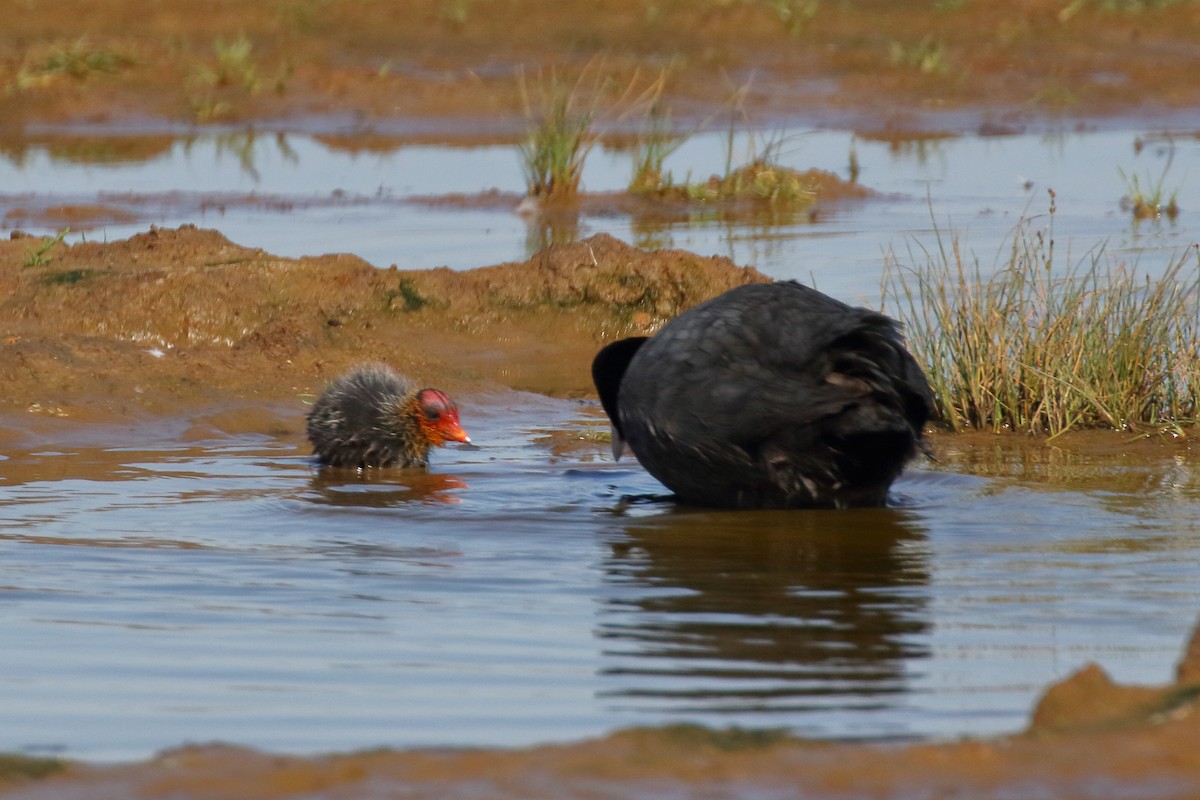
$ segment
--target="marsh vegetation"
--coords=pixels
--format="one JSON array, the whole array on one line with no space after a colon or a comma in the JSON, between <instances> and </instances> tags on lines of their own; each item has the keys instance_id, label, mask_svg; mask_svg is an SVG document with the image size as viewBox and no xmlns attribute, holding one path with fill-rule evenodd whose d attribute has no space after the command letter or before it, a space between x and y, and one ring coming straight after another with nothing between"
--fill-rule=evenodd
<instances>
[{"instance_id":1,"label":"marsh vegetation","mask_svg":"<svg viewBox=\"0 0 1200 800\"><path fill-rule=\"evenodd\" d=\"M1195 245L1174 258L1159 277L1144 275L1132 264L1110 257L1100 243L1077 257L1056 249L1053 226L1054 193L1044 226L1025 218L1014 230L1006 263L989 275L956 235L936 231L932 248L914 243L901 259L893 250L883 292L907 330L910 347L927 372L941 421L951 430L1011 431L1056 436L1072 429L1101 427L1127 431L1182 433L1200 417L1200 250Z\"/></svg>"},{"instance_id":2,"label":"marsh vegetation","mask_svg":"<svg viewBox=\"0 0 1200 800\"><path fill-rule=\"evenodd\" d=\"M531 87L523 74L518 78L529 128L518 146L528 196L551 203L574 199L582 190L581 179L587 155L602 137L601 120L613 125L632 120L637 130L633 143L633 170L627 190L644 199L703 205L746 201L794 211L809 207L816 199L821 185L811 174L783 165L781 155L790 137L782 133L763 138L754 134L755 126L743 107L748 85L734 90L728 103L729 121L724 169L699 180L689 174L679 181L666 166L666 161L687 139L687 133L673 127L671 110L660 102L669 75L664 70L643 89L633 80L614 96L611 83L603 80L592 63L572 80L555 71L537 76ZM734 143L748 133L751 145L748 157L739 160Z\"/></svg>"}]
</instances>

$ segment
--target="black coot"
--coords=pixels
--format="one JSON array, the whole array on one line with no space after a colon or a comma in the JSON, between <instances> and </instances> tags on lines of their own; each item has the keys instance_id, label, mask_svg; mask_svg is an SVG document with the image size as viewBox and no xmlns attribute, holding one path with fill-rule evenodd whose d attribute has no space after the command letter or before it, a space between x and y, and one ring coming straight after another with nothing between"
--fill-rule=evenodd
<instances>
[{"instance_id":1,"label":"black coot","mask_svg":"<svg viewBox=\"0 0 1200 800\"><path fill-rule=\"evenodd\" d=\"M654 336L618 340L598 352L591 370L602 404L613 424L614 456L627 444L647 470L686 503L725 507L850 507L883 505L889 488L908 460L918 452L933 398L927 381L903 343L898 324L880 313L847 305L793 281L737 287L679 315Z\"/></svg>"}]
</instances>

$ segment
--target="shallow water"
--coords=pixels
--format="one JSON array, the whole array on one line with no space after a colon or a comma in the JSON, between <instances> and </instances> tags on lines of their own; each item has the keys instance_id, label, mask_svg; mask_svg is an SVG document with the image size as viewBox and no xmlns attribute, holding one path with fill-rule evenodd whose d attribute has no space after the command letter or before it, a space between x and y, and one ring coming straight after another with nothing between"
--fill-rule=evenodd
<instances>
[{"instance_id":1,"label":"shallow water","mask_svg":"<svg viewBox=\"0 0 1200 800\"><path fill-rule=\"evenodd\" d=\"M668 223L614 214L581 216L576 223L551 229L537 218L515 213L524 184L514 146L453 147L412 144L381 150L350 149L309 135L233 131L178 140L130 137L102 140L58 136L6 147L0 169L0 228L22 228L44 235L61 226L38 220L41 212L58 207L96 205L134 216L130 222L110 222L68 237L112 241L143 230L149 222L169 227L187 223L216 228L236 242L288 257L350 251L378 266L467 268L524 259L548 241L606 232L643 247L677 247L703 254L723 254L777 278L796 278L848 301L877 305L885 253L893 250L900 265L924 265L926 252L938 248L937 228L947 246L955 236L987 272L1007 261L1013 227L1028 217L1036 229L1049 230L1050 189L1057 195L1053 229L1060 255L1069 252L1072 263L1100 245L1117 261L1135 262L1152 274L1200 237L1200 137L1194 133L1112 130L888 142L858 139L845 130L789 134L742 134L733 142L734 165L774 147L780 163L800 169L818 167L848 178L852 150L859 165L859 182L881 195L879 199L830 205L817 215L724 222L702 208L686 220ZM730 143L722 133L690 136L665 164L677 180L702 179L723 169ZM588 158L583 184L591 192L623 190L632 173L630 151L596 148ZM1134 179L1144 189L1159 185L1185 210L1177 219L1136 221L1120 204ZM449 195L465 195L468 202L444 202Z\"/></svg>"},{"instance_id":2,"label":"shallow water","mask_svg":"<svg viewBox=\"0 0 1200 800\"><path fill-rule=\"evenodd\" d=\"M1123 682L1165 682L1200 608L1200 483L1191 451L1165 446L1159 454L1026 448L1020 440L941 441L940 460L911 470L897 485L894 509L850 512L736 513L676 509L636 463L613 461L589 433L602 427L591 405L516 393L461 398L466 426L481 447L440 450L430 475L394 473L369 481L314 471L297 432L223 433L207 422L154 448L122 447L120 434L0 456L0 709L0 748L104 760L136 758L185 741L223 740L300 753L389 745L514 745L594 735L617 727L673 721L788 728L801 735L838 738L942 737L1017 730L1045 684L1094 659ZM333 149L314 137L232 134L167 143L153 158L87 155L37 142L0 162L0 211L6 225L46 233L13 210L96 203L133 210L141 219L72 235L113 240L157 224L197 223L282 256L352 251L379 265L467 267L523 258L547 234L501 201L469 209L415 202L425 195L521 190L513 148L402 147L387 153ZM1057 192L1056 237L1079 254L1105 241L1109 252L1152 271L1198 238L1197 137L1176 137L1166 180L1184 210L1178 220L1135 223L1120 207L1122 168L1148 181L1167 166L1168 148L1142 133L1108 131L947 140L899 146L858 140L863 183L889 196L778 225L694 220L658 227L620 216L580 219L579 236L606 230L630 241L726 254L778 277L799 277L850 301L875 302L886 248L934 247L934 220L991 266L1021 215L1045 215L1049 187ZM827 130L789 139L785 161L846 171L851 135ZM688 142L670 163L677 176L720 169L724 141L710 134ZM628 153L596 151L584 180L591 190L617 189L628 179Z\"/></svg>"},{"instance_id":3,"label":"shallow water","mask_svg":"<svg viewBox=\"0 0 1200 800\"><path fill-rule=\"evenodd\" d=\"M787 728L807 736L842 738L941 737L1017 730L1044 685L1094 659L1121 681L1166 681L1200 606L1200 479L1186 450L1159 458L1073 454L1047 458L1014 446L988 455L942 439L941 462L912 469L895 487L896 508L842 512L719 512L675 508L636 463L615 462L587 437L598 427L591 405L515 393L463 398L464 422L481 447L441 449L430 474L394 472L370 481L313 469L295 433L223 435L150 449L94 446L9 454L0 464L0 625L6 645L0 688L0 750L66 754L93 760L133 759L182 742L229 741L295 753L406 745L517 745L582 737L625 726L677 721Z\"/></svg>"}]
</instances>

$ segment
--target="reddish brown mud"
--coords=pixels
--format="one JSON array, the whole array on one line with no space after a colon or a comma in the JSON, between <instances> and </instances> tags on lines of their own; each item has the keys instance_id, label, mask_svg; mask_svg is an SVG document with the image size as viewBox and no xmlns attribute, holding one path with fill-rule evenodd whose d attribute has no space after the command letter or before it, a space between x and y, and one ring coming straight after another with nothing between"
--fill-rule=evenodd
<instances>
[{"instance_id":1,"label":"reddish brown mud","mask_svg":"<svg viewBox=\"0 0 1200 800\"><path fill-rule=\"evenodd\" d=\"M115 421L240 398L260 402L299 401L351 364L369 358L384 360L429 382L453 388L490 385L576 396L590 393L590 356L608 338L651 329L685 308L741 283L766 279L758 271L678 250L646 253L605 235L543 251L528 261L459 272L446 269L422 271L380 270L351 255L286 259L234 244L215 231L188 228L156 229L117 243L57 244L43 255L44 264L28 265L31 238L0 241L0 377L6 388L0 407L10 433L27 428L29 417Z\"/></svg>"}]
</instances>

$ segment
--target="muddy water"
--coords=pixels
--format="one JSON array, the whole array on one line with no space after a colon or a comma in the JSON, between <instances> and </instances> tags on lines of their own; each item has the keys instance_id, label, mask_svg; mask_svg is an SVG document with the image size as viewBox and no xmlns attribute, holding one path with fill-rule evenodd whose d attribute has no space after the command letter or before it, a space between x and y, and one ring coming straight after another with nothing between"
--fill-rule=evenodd
<instances>
[{"instance_id":1,"label":"muddy water","mask_svg":"<svg viewBox=\"0 0 1200 800\"><path fill-rule=\"evenodd\" d=\"M0 459L0 630L6 646L0 678L0 751L59 753L90 760L134 759L186 741L224 740L297 754L386 745L512 745L584 737L620 727L674 721L785 728L806 736L879 739L983 734L1020 729L1038 691L1092 659L1122 682L1165 682L1200 608L1200 481L1187 444L1032 445L1020 441L941 439L936 462L923 463L897 483L893 509L839 513L718 513L674 508L637 465L608 458L593 405L506 392L463 397L464 421L480 447L440 450L430 474L394 473L369 480L314 471L299 433L302 408L258 423L201 415L158 437L109 429L7 450ZM75 236L114 240L153 223L216 226L238 242L285 255L351 250L379 265L467 267L521 258L553 232L512 211L521 178L511 148L404 147L383 152L337 150L311 137L235 135L167 143L152 157L80 155L58 142L36 143L0 164L4 226L45 233L70 224ZM850 300L875 301L884 249L934 245L931 219L959 232L987 267L1023 214L1044 214L1048 188L1057 193L1056 236L1083 251L1098 244L1151 270L1197 238L1196 137L1165 142L1125 131L914 142L855 142L863 182L885 197L799 219L726 223L703 213L669 223L584 213L572 234L611 231L631 241L729 254L776 277L799 277ZM1118 204L1125 187L1117 168L1179 191L1180 219L1134 223ZM850 134L822 131L789 141L785 158L800 168L846 164ZM720 169L723 139L706 135L684 145L670 163L677 176ZM617 189L628 177L628 153L597 150L585 179L591 190Z\"/></svg>"},{"instance_id":2,"label":"muddy water","mask_svg":"<svg viewBox=\"0 0 1200 800\"><path fill-rule=\"evenodd\" d=\"M1200 607L1200 483L1189 451L1164 445L1135 450L1008 447L993 452L941 440L941 461L913 469L896 486L894 509L855 512L737 513L677 509L635 463L614 463L594 437L600 426L589 404L506 392L464 398L465 422L480 447L441 450L430 474L393 473L372 480L315 471L299 438L299 419L280 418L268 433L221 433L230 417L202 417L162 446L69 445L10 451L0 463L0 597L5 646L0 750L65 754L89 760L134 759L182 742L229 741L294 753L412 745L512 745L579 738L621 727L675 721L767 727L832 738L942 737L1018 730L1042 687L1094 659L1123 682L1166 681Z\"/></svg>"}]
</instances>

